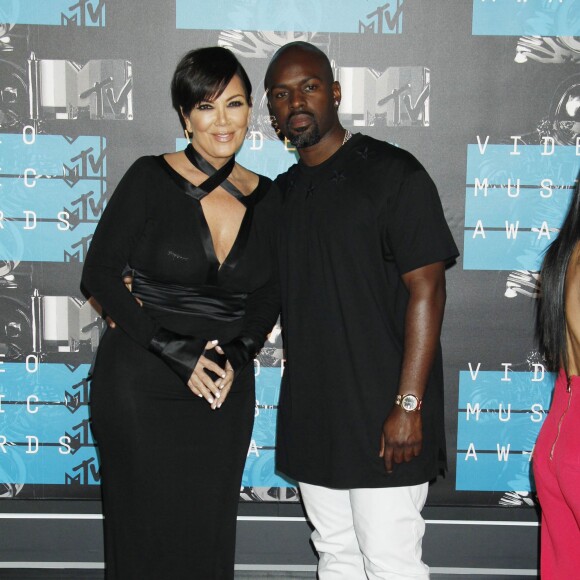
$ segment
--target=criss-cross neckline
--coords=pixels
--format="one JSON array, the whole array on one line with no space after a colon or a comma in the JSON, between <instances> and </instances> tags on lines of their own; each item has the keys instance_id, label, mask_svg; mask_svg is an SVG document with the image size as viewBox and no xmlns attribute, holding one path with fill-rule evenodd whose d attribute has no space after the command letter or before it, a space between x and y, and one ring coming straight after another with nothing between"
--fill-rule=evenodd
<instances>
[{"instance_id":1,"label":"criss-cross neckline","mask_svg":"<svg viewBox=\"0 0 580 580\"><path fill-rule=\"evenodd\" d=\"M200 185L196 185L187 179L172 166L163 155L159 157L172 178L189 197L197 201L195 205L201 231L201 239L209 265L207 283L216 283L219 274L226 270L231 270L237 266L245 248L249 236L254 206L263 189L263 181L261 175L255 189L246 196L227 179L235 165L235 157L230 158L221 168L217 169L201 156L190 143L184 152L189 162L200 171L209 176ZM218 259L213 237L202 206L201 200L218 187L222 188L244 205L245 211L232 246L221 263Z\"/></svg>"},{"instance_id":2,"label":"criss-cross neckline","mask_svg":"<svg viewBox=\"0 0 580 580\"><path fill-rule=\"evenodd\" d=\"M190 143L184 151L184 153L189 162L201 172L208 176L206 180L197 187L200 191L200 200L218 187L221 187L245 206L248 204L247 200L251 197L252 193L245 195L228 179L235 166L235 156L233 156L221 167L217 169L202 156Z\"/></svg>"}]
</instances>

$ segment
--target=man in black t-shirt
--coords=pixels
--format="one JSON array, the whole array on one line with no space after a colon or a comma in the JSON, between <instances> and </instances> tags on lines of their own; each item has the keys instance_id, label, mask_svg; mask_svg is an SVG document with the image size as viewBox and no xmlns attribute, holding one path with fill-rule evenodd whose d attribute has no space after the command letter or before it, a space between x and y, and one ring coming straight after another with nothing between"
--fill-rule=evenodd
<instances>
[{"instance_id":1,"label":"man in black t-shirt","mask_svg":"<svg viewBox=\"0 0 580 580\"><path fill-rule=\"evenodd\" d=\"M301 160L277 179L285 198L281 230L280 267L282 294L282 320L286 362L278 413L277 469L298 481L305 507L315 528L312 538L320 556L319 575L321 579L429 578L428 567L421 561L421 542L425 525L420 513L426 499L428 483L445 468L442 367L439 340L445 302L445 264L458 255L434 184L420 163L409 152L359 134L352 135L339 124L340 85L334 81L328 57L308 43L296 42L282 47L273 57L265 78L269 106L278 129L297 149Z\"/></svg>"}]
</instances>

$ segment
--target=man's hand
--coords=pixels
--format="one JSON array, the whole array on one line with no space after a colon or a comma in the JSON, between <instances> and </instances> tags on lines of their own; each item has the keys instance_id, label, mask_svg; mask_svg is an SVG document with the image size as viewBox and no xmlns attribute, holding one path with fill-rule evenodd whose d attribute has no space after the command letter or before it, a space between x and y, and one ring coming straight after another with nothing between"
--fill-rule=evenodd
<instances>
[{"instance_id":1,"label":"man's hand","mask_svg":"<svg viewBox=\"0 0 580 580\"><path fill-rule=\"evenodd\" d=\"M404 462L409 462L420 454L422 447L422 420L421 413L416 411L412 412L406 412L399 405L394 405L389 415L383 425L383 430L381 436L379 457L383 457L385 466L387 473L393 473L394 465Z\"/></svg>"},{"instance_id":2,"label":"man's hand","mask_svg":"<svg viewBox=\"0 0 580 580\"><path fill-rule=\"evenodd\" d=\"M123 276L123 281L128 291L132 293L132 285L133 277L129 275L124 277ZM116 324L114 320L112 320L109 316L105 316L105 320L108 326L113 329L116 328ZM135 299L142 308L143 304L139 298L135 297Z\"/></svg>"}]
</instances>

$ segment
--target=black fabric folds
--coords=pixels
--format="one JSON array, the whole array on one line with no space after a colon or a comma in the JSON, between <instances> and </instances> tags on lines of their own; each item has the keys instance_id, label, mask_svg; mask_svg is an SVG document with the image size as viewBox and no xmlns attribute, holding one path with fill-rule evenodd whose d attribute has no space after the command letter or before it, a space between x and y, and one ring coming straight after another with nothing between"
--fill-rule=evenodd
<instances>
[{"instance_id":1,"label":"black fabric folds","mask_svg":"<svg viewBox=\"0 0 580 580\"><path fill-rule=\"evenodd\" d=\"M161 328L153 337L149 345L149 350L157 355L186 383L188 382L200 356L205 349L206 341L199 338L184 336L169 330Z\"/></svg>"},{"instance_id":2,"label":"black fabric folds","mask_svg":"<svg viewBox=\"0 0 580 580\"><path fill-rule=\"evenodd\" d=\"M220 321L232 322L240 319L244 316L247 294L242 292L232 292L221 287L205 285L197 287L183 286L154 280L136 271L133 273L132 294L146 304L168 312L198 315Z\"/></svg>"},{"instance_id":3,"label":"black fabric folds","mask_svg":"<svg viewBox=\"0 0 580 580\"><path fill-rule=\"evenodd\" d=\"M238 337L232 341L221 346L221 347L234 370L234 376L237 376L242 369L254 358L261 346L249 337Z\"/></svg>"}]
</instances>

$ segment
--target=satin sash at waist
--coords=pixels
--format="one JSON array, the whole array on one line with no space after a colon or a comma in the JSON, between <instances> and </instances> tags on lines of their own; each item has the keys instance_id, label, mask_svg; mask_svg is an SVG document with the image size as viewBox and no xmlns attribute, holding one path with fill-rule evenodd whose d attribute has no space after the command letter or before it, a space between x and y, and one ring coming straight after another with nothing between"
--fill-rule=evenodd
<instances>
[{"instance_id":1,"label":"satin sash at waist","mask_svg":"<svg viewBox=\"0 0 580 580\"><path fill-rule=\"evenodd\" d=\"M214 286L200 286L194 287L184 286L157 281L137 272L133 272L132 294L145 304L165 311L181 314L198 315L221 321L235 321L244 317L247 294L233 292Z\"/></svg>"}]
</instances>

